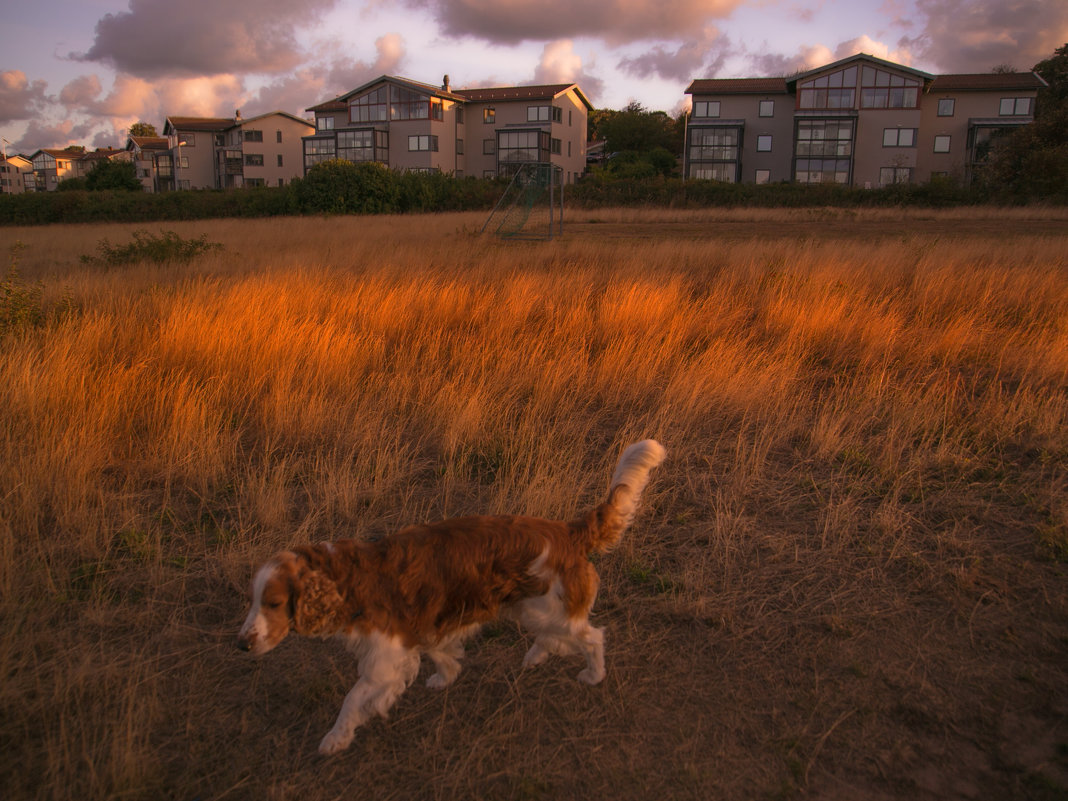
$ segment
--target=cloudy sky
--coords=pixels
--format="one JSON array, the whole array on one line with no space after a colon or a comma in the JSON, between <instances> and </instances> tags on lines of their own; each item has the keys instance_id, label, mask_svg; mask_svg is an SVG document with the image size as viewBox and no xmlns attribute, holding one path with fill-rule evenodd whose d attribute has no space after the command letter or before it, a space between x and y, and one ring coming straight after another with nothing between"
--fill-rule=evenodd
<instances>
[{"instance_id":1,"label":"cloudy sky","mask_svg":"<svg viewBox=\"0 0 1068 801\"><path fill-rule=\"evenodd\" d=\"M596 107L620 108L634 99L648 108L677 113L687 99L683 92L692 78L787 75L862 51L933 73L984 72L1003 64L1026 70L1068 41L1068 0L396 0L33 0L6 10L0 30L0 133L9 152L73 144L123 147L128 126L141 119L162 130L164 116L249 116L278 109L305 116L304 109L386 73L437 84L447 72L454 88L535 83L578 82Z\"/></svg>"}]
</instances>

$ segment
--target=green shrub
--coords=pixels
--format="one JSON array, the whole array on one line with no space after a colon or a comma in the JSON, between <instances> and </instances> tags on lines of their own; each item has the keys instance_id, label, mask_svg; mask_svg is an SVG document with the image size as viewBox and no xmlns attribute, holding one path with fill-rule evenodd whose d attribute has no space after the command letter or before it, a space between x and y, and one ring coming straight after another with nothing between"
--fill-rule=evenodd
<instances>
[{"instance_id":1,"label":"green shrub","mask_svg":"<svg viewBox=\"0 0 1068 801\"><path fill-rule=\"evenodd\" d=\"M171 262L187 262L204 253L220 250L224 247L220 243L208 242L205 235L195 239L184 240L172 231L161 231L160 236L154 236L144 231L134 231L133 242L123 245L112 245L108 239L99 240L97 255L83 255L80 260L86 264L98 266L114 266L142 262L148 262L160 264Z\"/></svg>"}]
</instances>

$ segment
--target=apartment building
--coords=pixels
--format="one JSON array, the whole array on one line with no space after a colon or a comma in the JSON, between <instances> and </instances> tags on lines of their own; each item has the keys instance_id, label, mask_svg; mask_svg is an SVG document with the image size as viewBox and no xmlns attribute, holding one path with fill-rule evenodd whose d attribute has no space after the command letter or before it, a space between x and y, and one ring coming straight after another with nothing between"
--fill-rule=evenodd
<instances>
[{"instance_id":1,"label":"apartment building","mask_svg":"<svg viewBox=\"0 0 1068 801\"><path fill-rule=\"evenodd\" d=\"M686 90L693 102L687 124L684 166L685 177L751 183L794 181L805 183L832 182L868 188L904 182L926 182L939 175L967 179L988 154L991 141L1001 133L1032 121L1037 90L1046 84L1035 72L936 76L866 54L859 54L789 77L694 80Z\"/></svg>"},{"instance_id":2,"label":"apartment building","mask_svg":"<svg viewBox=\"0 0 1068 801\"><path fill-rule=\"evenodd\" d=\"M34 152L30 157L33 179L27 183L26 188L36 191L55 191L62 180L79 176L77 163L85 153L84 147L71 147L63 149L41 149Z\"/></svg>"},{"instance_id":3,"label":"apartment building","mask_svg":"<svg viewBox=\"0 0 1068 801\"><path fill-rule=\"evenodd\" d=\"M451 89L447 75L440 87L391 76L381 76L343 95L307 109L315 115L315 133L304 138L304 171L325 160L375 161L399 170L434 171L462 176L491 177L510 174L520 162L549 162L561 168L564 182L575 182L585 170L586 120L593 107L576 84L470 89Z\"/></svg>"},{"instance_id":4,"label":"apartment building","mask_svg":"<svg viewBox=\"0 0 1068 801\"><path fill-rule=\"evenodd\" d=\"M0 161L0 194L20 194L25 191L32 191L33 183L32 163L30 159L21 155L12 154L4 156ZM29 178L31 184L27 187L27 177Z\"/></svg>"},{"instance_id":5,"label":"apartment building","mask_svg":"<svg viewBox=\"0 0 1068 801\"><path fill-rule=\"evenodd\" d=\"M238 111L233 118L167 117L162 134L168 147L153 153L156 192L177 189L219 189L260 186L281 186L304 174L302 163L302 138L315 130L313 124L287 112L277 111L246 119Z\"/></svg>"}]
</instances>

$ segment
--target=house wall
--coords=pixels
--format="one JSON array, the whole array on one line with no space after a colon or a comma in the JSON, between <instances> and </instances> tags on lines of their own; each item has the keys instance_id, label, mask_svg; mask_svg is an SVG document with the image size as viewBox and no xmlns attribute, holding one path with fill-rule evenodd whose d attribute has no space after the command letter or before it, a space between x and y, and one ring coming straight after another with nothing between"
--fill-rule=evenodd
<instances>
[{"instance_id":1,"label":"house wall","mask_svg":"<svg viewBox=\"0 0 1068 801\"><path fill-rule=\"evenodd\" d=\"M180 188L201 189L209 189L216 188L214 161L214 131L203 130L177 129L172 141L175 145L171 151L175 158L175 174ZM183 164L187 161L188 167L180 166L178 162L179 153ZM183 141L187 144L178 146L178 143Z\"/></svg>"},{"instance_id":2,"label":"house wall","mask_svg":"<svg viewBox=\"0 0 1068 801\"><path fill-rule=\"evenodd\" d=\"M237 128L241 131L240 144L243 156L243 183L247 186L252 182L261 182L266 186L281 186L304 174L302 162L302 137L313 133L315 127L280 114L273 114L241 123ZM246 130L261 131L263 141L248 141L243 137ZM262 157L262 165L251 164L249 156Z\"/></svg>"},{"instance_id":3,"label":"house wall","mask_svg":"<svg viewBox=\"0 0 1068 801\"><path fill-rule=\"evenodd\" d=\"M20 194L26 191L25 180L25 174L32 172L30 162L18 155L4 160L0 160L0 193L7 194Z\"/></svg>"},{"instance_id":4,"label":"house wall","mask_svg":"<svg viewBox=\"0 0 1068 801\"><path fill-rule=\"evenodd\" d=\"M1027 97L1031 99L1032 114L1038 91L1014 89L1010 90L960 91L934 91L924 96L917 170L919 180L927 181L935 174L944 173L961 179L967 176L969 155L968 149L969 121L976 119L1002 122L1007 125L1022 124L1024 118L1000 114L1001 101L1005 98ZM948 153L936 153L934 149L936 136L950 136L950 148ZM949 116L938 116L939 100L953 99L953 114Z\"/></svg>"},{"instance_id":5,"label":"house wall","mask_svg":"<svg viewBox=\"0 0 1068 801\"><path fill-rule=\"evenodd\" d=\"M912 182L917 180L916 170L919 145L919 130L921 126L921 109L859 109L854 147L853 186L876 188L880 186L881 169L886 168L912 168ZM888 146L884 144L884 134L887 129L917 129L917 135L912 146Z\"/></svg>"}]
</instances>

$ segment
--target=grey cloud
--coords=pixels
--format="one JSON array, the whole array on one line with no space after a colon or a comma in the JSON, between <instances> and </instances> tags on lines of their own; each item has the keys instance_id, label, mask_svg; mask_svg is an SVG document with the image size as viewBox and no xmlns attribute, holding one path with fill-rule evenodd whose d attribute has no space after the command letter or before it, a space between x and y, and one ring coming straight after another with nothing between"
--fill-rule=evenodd
<instances>
[{"instance_id":1,"label":"grey cloud","mask_svg":"<svg viewBox=\"0 0 1068 801\"><path fill-rule=\"evenodd\" d=\"M71 144L82 144L84 139L91 133L91 125L75 125L68 119L52 125L33 120L28 125L23 135L17 142L13 143L13 149L29 154L39 149L48 148L61 148Z\"/></svg>"},{"instance_id":2,"label":"grey cloud","mask_svg":"<svg viewBox=\"0 0 1068 801\"><path fill-rule=\"evenodd\" d=\"M294 31L317 21L323 12L335 5L336 0L227 0L185 0L179 3L172 0L130 0L129 11L106 15L97 22L94 43L85 54L70 54L78 60L108 63L121 71L142 77L157 77L165 75L212 75L226 73L278 73L295 67L304 59Z\"/></svg>"},{"instance_id":3,"label":"grey cloud","mask_svg":"<svg viewBox=\"0 0 1068 801\"><path fill-rule=\"evenodd\" d=\"M644 40L673 39L704 27L709 20L728 17L743 0L601 0L578 2L574 0L408 0L409 5L430 8L447 34L455 36L472 36L496 43L511 43L579 37L596 37L613 44Z\"/></svg>"},{"instance_id":4,"label":"grey cloud","mask_svg":"<svg viewBox=\"0 0 1068 801\"><path fill-rule=\"evenodd\" d=\"M901 45L909 47L945 72L989 72L993 67L1007 64L1024 71L1051 54L1068 40L1068 4L1062 0L1018 0L1008 3L1003 0L918 0L917 8L926 19L923 33L914 39L902 39Z\"/></svg>"},{"instance_id":5,"label":"grey cloud","mask_svg":"<svg viewBox=\"0 0 1068 801\"><path fill-rule=\"evenodd\" d=\"M32 119L38 116L41 108L50 102L51 98L46 95L47 83L42 80L29 81L22 70L0 71L0 123Z\"/></svg>"},{"instance_id":6,"label":"grey cloud","mask_svg":"<svg viewBox=\"0 0 1068 801\"><path fill-rule=\"evenodd\" d=\"M308 66L285 78L263 87L245 106L247 114L257 114L280 110L303 116L305 108L353 89L380 75L398 73L406 55L404 39L397 34L387 34L376 39L376 58L372 61L337 59L329 63Z\"/></svg>"},{"instance_id":7,"label":"grey cloud","mask_svg":"<svg viewBox=\"0 0 1068 801\"><path fill-rule=\"evenodd\" d=\"M661 45L656 45L642 55L623 58L617 66L625 72L638 77L647 77L654 74L666 80L689 81L695 77L710 76L718 73L731 53L730 40L714 28L705 30L701 38L685 40L674 50Z\"/></svg>"}]
</instances>

